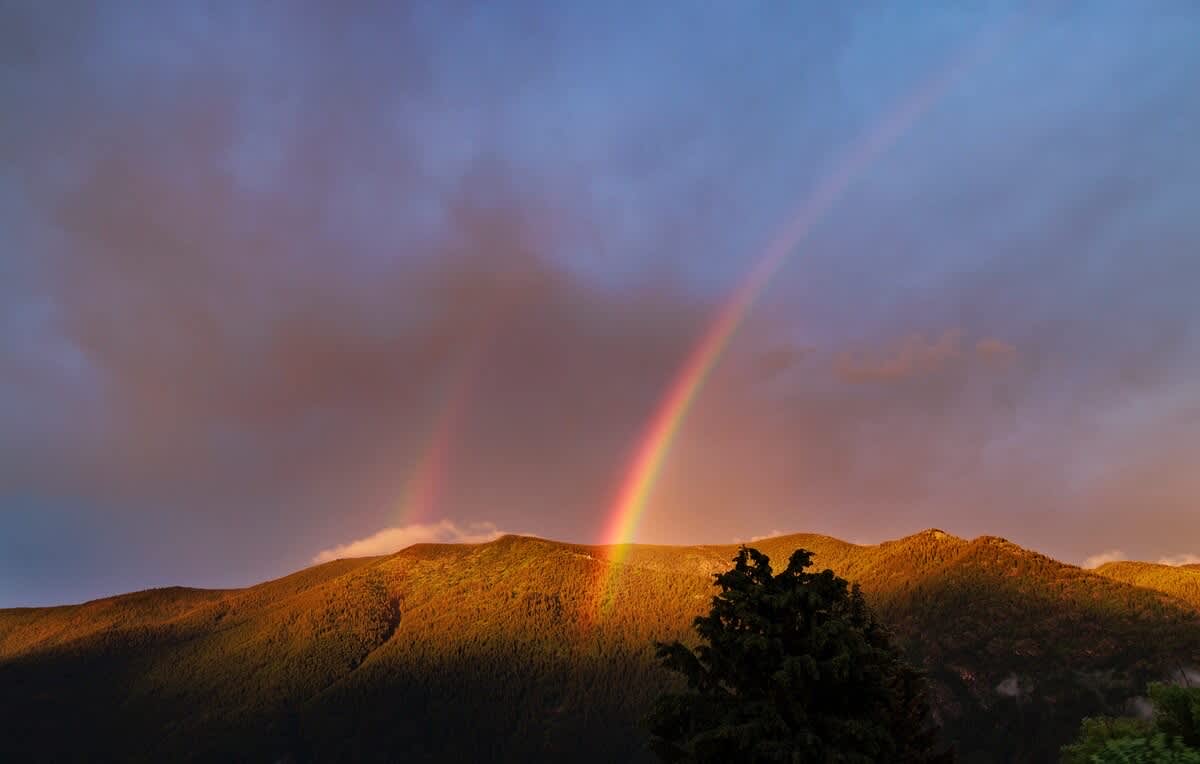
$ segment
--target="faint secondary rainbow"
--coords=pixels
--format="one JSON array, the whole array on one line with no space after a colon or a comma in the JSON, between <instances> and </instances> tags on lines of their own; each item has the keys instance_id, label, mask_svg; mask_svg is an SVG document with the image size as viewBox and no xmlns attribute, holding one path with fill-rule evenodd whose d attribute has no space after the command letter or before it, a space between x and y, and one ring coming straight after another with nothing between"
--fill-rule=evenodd
<instances>
[{"instance_id":1,"label":"faint secondary rainbow","mask_svg":"<svg viewBox=\"0 0 1200 764\"><path fill-rule=\"evenodd\" d=\"M407 524L429 519L444 488L455 438L459 430L461 421L469 406L472 364L468 363L465 370L460 370L437 416L427 443L405 486L401 505L402 523Z\"/></svg>"},{"instance_id":2,"label":"faint secondary rainbow","mask_svg":"<svg viewBox=\"0 0 1200 764\"><path fill-rule=\"evenodd\" d=\"M454 449L463 421L470 409L475 386L480 376L491 344L513 312L519 309L522 303L519 299L508 299L493 307L483 323L484 327L468 346L452 376L427 441L405 484L400 502L401 525L430 520L446 487Z\"/></svg>"},{"instance_id":3,"label":"faint secondary rainbow","mask_svg":"<svg viewBox=\"0 0 1200 764\"><path fill-rule=\"evenodd\" d=\"M947 66L922 83L887 113L877 126L858 141L844 159L809 196L772 241L722 307L682 365L643 432L615 498L602 537L605 544L623 545L612 550L611 561L623 562L665 461L690 409L749 310L798 245L870 163L896 141L964 72L990 55L1015 31L1017 18L1011 19L974 41L953 58Z\"/></svg>"}]
</instances>

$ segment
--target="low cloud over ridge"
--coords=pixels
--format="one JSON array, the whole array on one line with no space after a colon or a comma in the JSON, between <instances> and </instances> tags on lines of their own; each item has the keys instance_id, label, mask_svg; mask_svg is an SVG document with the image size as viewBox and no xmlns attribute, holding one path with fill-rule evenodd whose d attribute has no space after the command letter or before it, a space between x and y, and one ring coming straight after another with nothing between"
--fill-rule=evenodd
<instances>
[{"instance_id":1,"label":"low cloud over ridge","mask_svg":"<svg viewBox=\"0 0 1200 764\"><path fill-rule=\"evenodd\" d=\"M492 541L505 534L491 522L473 522L460 525L448 519L433 523L418 523L382 529L368 537L356 540L321 551L313 557L312 562L318 564L343 558L366 557L391 554L413 545L421 543L453 543L474 544Z\"/></svg>"},{"instance_id":2,"label":"low cloud over ridge","mask_svg":"<svg viewBox=\"0 0 1200 764\"><path fill-rule=\"evenodd\" d=\"M1081 566L1086 569L1094 569L1111 562L1123 561L1128 559L1124 552L1118 549L1110 549L1085 558Z\"/></svg>"},{"instance_id":3,"label":"low cloud over ridge","mask_svg":"<svg viewBox=\"0 0 1200 764\"><path fill-rule=\"evenodd\" d=\"M1200 555L1187 553L1172 555L1158 559L1159 564L1177 567L1180 566L1200 564Z\"/></svg>"},{"instance_id":4,"label":"low cloud over ridge","mask_svg":"<svg viewBox=\"0 0 1200 764\"><path fill-rule=\"evenodd\" d=\"M1086 569L1093 569L1111 562L1125 561L1130 559L1126 553L1119 549L1112 549L1087 557L1080 566ZM1157 564L1175 567L1200 564L1200 555L1187 553L1169 555L1153 560Z\"/></svg>"}]
</instances>

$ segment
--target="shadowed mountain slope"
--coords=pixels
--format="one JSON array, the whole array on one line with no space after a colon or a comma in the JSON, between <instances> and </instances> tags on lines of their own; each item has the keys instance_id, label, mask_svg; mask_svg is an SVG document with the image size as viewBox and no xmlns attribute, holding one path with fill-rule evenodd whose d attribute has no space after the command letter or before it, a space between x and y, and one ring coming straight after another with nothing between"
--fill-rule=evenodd
<instances>
[{"instance_id":1,"label":"shadowed mountain slope","mask_svg":"<svg viewBox=\"0 0 1200 764\"><path fill-rule=\"evenodd\" d=\"M508 536L480 545L417 545L387 557L335 561L245 590L158 589L70 607L0 611L0 760L471 760L648 761L639 720L670 679L653 662L653 640L692 639L690 620L709 606L713 572L726 568L736 549L734 545L595 547ZM797 546L815 551L816 564L858 582L911 658L931 674L938 715L965 761L1051 761L1085 714L1120 712L1147 682L1200 663L1200 611L1184 599L1057 562L993 537L966 540L933 530L883 544L863 547L819 535L792 535L754 542L781 568Z\"/></svg>"}]
</instances>

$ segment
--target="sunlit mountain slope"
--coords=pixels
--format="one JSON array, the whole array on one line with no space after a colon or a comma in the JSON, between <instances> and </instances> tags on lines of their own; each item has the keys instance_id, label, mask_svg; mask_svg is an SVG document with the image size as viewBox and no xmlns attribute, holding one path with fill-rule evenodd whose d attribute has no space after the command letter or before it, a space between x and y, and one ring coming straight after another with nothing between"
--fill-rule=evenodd
<instances>
[{"instance_id":1,"label":"sunlit mountain slope","mask_svg":"<svg viewBox=\"0 0 1200 764\"><path fill-rule=\"evenodd\" d=\"M728 565L735 546L635 546L616 556L613 549L510 536L482 545L417 545L391 556L333 562L244 590L157 589L70 607L0 611L0 760L471 760L646 761L640 717L669 680L651 659L654 639L690 638L690 620L709 605L711 573ZM1065 565L997 538L960 539L937 530L864 547L817 535L793 535L755 542L780 567L797 546L814 550L817 563L859 583L913 660L930 672L945 733L966 761L1046 761L1072 735L1082 715L1118 711L1149 681L1200 663L1200 612L1184 598Z\"/></svg>"}]
</instances>

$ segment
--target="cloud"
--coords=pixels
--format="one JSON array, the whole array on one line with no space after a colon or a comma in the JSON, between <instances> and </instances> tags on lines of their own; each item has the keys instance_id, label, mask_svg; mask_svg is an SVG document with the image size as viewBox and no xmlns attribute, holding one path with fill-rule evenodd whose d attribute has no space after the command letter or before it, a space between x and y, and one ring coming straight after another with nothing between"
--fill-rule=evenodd
<instances>
[{"instance_id":1,"label":"cloud","mask_svg":"<svg viewBox=\"0 0 1200 764\"><path fill-rule=\"evenodd\" d=\"M760 354L758 362L758 371L763 379L770 379L783 374L797 367L813 352L813 348L787 347L768 349Z\"/></svg>"},{"instance_id":2,"label":"cloud","mask_svg":"<svg viewBox=\"0 0 1200 764\"><path fill-rule=\"evenodd\" d=\"M1186 553L1181 554L1171 555L1158 559L1158 564L1172 566L1179 566L1200 564L1200 555Z\"/></svg>"},{"instance_id":3,"label":"cloud","mask_svg":"<svg viewBox=\"0 0 1200 764\"><path fill-rule=\"evenodd\" d=\"M1107 563L1126 560L1127 558L1124 552L1118 549L1110 549L1088 557L1083 560L1082 567L1086 569L1093 569L1101 566Z\"/></svg>"},{"instance_id":4,"label":"cloud","mask_svg":"<svg viewBox=\"0 0 1200 764\"><path fill-rule=\"evenodd\" d=\"M975 344L975 350L977 355L983 358L1001 361L1009 360L1016 355L1016 347L1011 344L995 338L984 338L979 340Z\"/></svg>"},{"instance_id":5,"label":"cloud","mask_svg":"<svg viewBox=\"0 0 1200 764\"><path fill-rule=\"evenodd\" d=\"M787 534L778 530L773 530L768 533L763 535L758 535L752 536L747 539L739 536L732 538L731 543L742 545L752 544L756 542L781 536Z\"/></svg>"},{"instance_id":6,"label":"cloud","mask_svg":"<svg viewBox=\"0 0 1200 764\"><path fill-rule=\"evenodd\" d=\"M582 185L536 177L482 139L452 168L427 166L418 143L395 131L394 113L342 86L363 59L349 50L313 54L340 77L306 76L310 29L284 27L284 51L300 69L272 68L298 117L270 140L275 161L232 172L229 157L248 150L238 86L220 70L195 75L194 89L139 88L137 109L106 102L92 105L105 119L69 119L69 182L62 182L33 157L59 154L59 147L26 133L30 202L53 242L22 261L21 283L0 281L0 380L20 380L20 398L0 397L0 484L17 493L61 492L114 506L114 523L168 514L181 529L227 526L251 504L263 526L291 522L312 541L327 536L331 506L349 527L370 528L403 492L447 405L463 408L446 454L455 470L436 511L476 517L498 503L509 528L522 515L544 516L544 533L586 535L579 519L598 510L643 419L706 321L712 301L689 294L677 281L634 278L620 289L590 280L559 253L592 236L599 216ZM425 85L403 78L397 84L420 110ZM393 60L389 41L379 65L409 72L408 52ZM66 87L75 72L55 71Z\"/></svg>"},{"instance_id":7,"label":"cloud","mask_svg":"<svg viewBox=\"0 0 1200 764\"><path fill-rule=\"evenodd\" d=\"M491 522L472 522L461 526L450 520L446 519L435 523L420 523L383 529L367 537L323 550L313 557L312 561L317 564L343 558L376 556L391 554L415 544L426 543L471 544L485 543L506 535Z\"/></svg>"},{"instance_id":8,"label":"cloud","mask_svg":"<svg viewBox=\"0 0 1200 764\"><path fill-rule=\"evenodd\" d=\"M1111 549L1088 557L1082 562L1082 567L1088 569L1096 568L1110 562L1123 561L1129 559L1123 551L1118 549ZM1162 557L1156 560L1157 564L1177 567L1180 566L1200 564L1200 555L1185 553Z\"/></svg>"},{"instance_id":9,"label":"cloud","mask_svg":"<svg viewBox=\"0 0 1200 764\"><path fill-rule=\"evenodd\" d=\"M836 360L836 372L843 381L855 383L895 381L938 370L951 360L961 357L961 341L964 333L959 330L948 330L935 340L928 340L921 334L910 335L900 342L889 352L877 358L863 357L851 352L841 353Z\"/></svg>"},{"instance_id":10,"label":"cloud","mask_svg":"<svg viewBox=\"0 0 1200 764\"><path fill-rule=\"evenodd\" d=\"M785 535L782 531L773 528L768 534L749 537L751 542L755 542L780 536Z\"/></svg>"},{"instance_id":11,"label":"cloud","mask_svg":"<svg viewBox=\"0 0 1200 764\"><path fill-rule=\"evenodd\" d=\"M169 3L66 12L56 3L0 4L0 144L7 149L1 181L0 333L0 502L17 508L49 499L112 533L73 544L94 552L95 575L58 571L49 555L22 575L91 581L108 568L214 586L241 584L307 563L309 551L386 526L436 441L445 474L429 517L477 517L567 540L595 541L637 442L679 369L766 243L854 140L944 63L969 29L991 23L985 11L906 23L838 10L785 23L714 3L686 36L662 9L633 25L627 12L549 3L513 15L443 3L381 5L365 23L310 5L283 13L267 4L194 18ZM642 541L698 543L780 526L883 540L931 526L1008 536L1070 560L1138 534L1139 547L1165 553L1178 537L1198 534L1195 421L1197 216L1187 214L1196 168L1187 138L1200 131L1200 105L1177 96L1197 89L1192 26L1133 12L1094 13L1081 7L1062 27L1102 40L1115 16L1134 42L1091 67L1047 68L1062 53L1042 34L998 66L983 66L856 179L755 305L683 421L638 528ZM0 538L32 547L40 535L0 520ZM879 47L923 53L881 71ZM1111 108L1111 87L1136 95ZM0 581L16 565L0 553ZM661 67L663 55L695 66Z\"/></svg>"}]
</instances>

